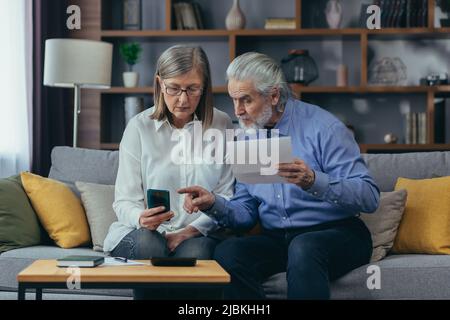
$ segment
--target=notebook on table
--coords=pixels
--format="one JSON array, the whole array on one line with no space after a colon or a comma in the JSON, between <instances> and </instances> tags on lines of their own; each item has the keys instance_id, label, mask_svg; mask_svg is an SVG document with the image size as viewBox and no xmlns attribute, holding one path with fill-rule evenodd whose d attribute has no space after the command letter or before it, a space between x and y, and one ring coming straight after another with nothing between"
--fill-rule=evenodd
<instances>
[{"instance_id":1,"label":"notebook on table","mask_svg":"<svg viewBox=\"0 0 450 320\"><path fill-rule=\"evenodd\" d=\"M94 256L73 255L71 256L67 256L63 258L59 259L57 259L57 266L60 267L95 267L103 263L104 261L104 257Z\"/></svg>"}]
</instances>

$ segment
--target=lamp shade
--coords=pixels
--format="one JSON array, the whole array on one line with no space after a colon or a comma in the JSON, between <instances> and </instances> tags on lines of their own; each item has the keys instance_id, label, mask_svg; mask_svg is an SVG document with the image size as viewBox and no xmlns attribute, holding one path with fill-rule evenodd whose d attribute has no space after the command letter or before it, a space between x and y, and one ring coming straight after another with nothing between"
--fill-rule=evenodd
<instances>
[{"instance_id":1,"label":"lamp shade","mask_svg":"<svg viewBox=\"0 0 450 320\"><path fill-rule=\"evenodd\" d=\"M74 87L76 84L83 88L94 88L98 89L109 88L111 84L111 72L113 45L109 43L96 41L75 39L50 39L46 40L45 49L44 78L44 85L58 87Z\"/></svg>"}]
</instances>

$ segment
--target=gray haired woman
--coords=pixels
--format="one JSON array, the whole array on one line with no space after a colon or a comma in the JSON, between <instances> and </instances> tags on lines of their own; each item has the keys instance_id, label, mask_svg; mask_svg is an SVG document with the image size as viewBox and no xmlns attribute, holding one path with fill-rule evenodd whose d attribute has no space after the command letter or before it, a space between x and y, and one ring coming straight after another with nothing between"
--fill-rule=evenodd
<instances>
[{"instance_id":1,"label":"gray haired woman","mask_svg":"<svg viewBox=\"0 0 450 320\"><path fill-rule=\"evenodd\" d=\"M115 188L115 199L113 207L118 219L110 228L104 243L104 251L116 257L123 257L131 259L148 259L152 257L195 257L199 259L211 259L217 241L208 236L218 228L217 223L201 212L190 215L183 208L183 197L176 192L179 188L191 185L200 185L209 190L226 197L232 196L234 180L230 166L223 164L204 164L200 165L174 163L173 158L174 149L183 141L190 146L196 138L194 130L196 121L200 121L202 129L214 128L224 132L228 128L232 128L232 122L228 115L214 108L209 62L205 53L199 46L173 46L165 51L158 60L154 80L154 106L131 119L126 128L120 144L118 173ZM170 211L163 207L148 208L147 189L161 189L170 191ZM173 141L173 136L184 131L189 139ZM200 137L204 151L210 142ZM183 149L193 151L193 147Z\"/></svg>"}]
</instances>

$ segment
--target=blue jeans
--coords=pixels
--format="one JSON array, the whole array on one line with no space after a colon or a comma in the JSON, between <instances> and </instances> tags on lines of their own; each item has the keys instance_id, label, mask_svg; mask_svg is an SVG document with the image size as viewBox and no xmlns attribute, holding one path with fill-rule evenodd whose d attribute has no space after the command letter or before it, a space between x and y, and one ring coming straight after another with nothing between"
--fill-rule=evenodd
<instances>
[{"instance_id":1,"label":"blue jeans","mask_svg":"<svg viewBox=\"0 0 450 320\"><path fill-rule=\"evenodd\" d=\"M225 291L225 299L265 299L262 282L270 276L277 273L287 272L288 294L288 299L330 299L330 293L329 283L356 268L369 262L372 252L372 242L370 232L362 221L358 217L351 218L322 224L311 227L300 228L287 231L283 230L275 231L263 231L262 235L232 238L224 241L216 247L214 258L231 276L231 285Z\"/></svg>"},{"instance_id":2,"label":"blue jeans","mask_svg":"<svg viewBox=\"0 0 450 320\"><path fill-rule=\"evenodd\" d=\"M184 241L176 248L174 252L169 251L166 240L159 232L141 228L131 232L121 240L121 241L111 253L111 256L118 257L125 257L129 259L142 260L150 259L152 257L166 257L170 256L177 257L196 257L197 259L206 260L212 259L213 253L218 240L209 237L201 236L188 239ZM163 289L159 290L151 289L134 289L134 299L138 300L149 299L183 299L187 297L194 298L202 296L197 295L197 291L192 292L185 290L167 290Z\"/></svg>"},{"instance_id":3,"label":"blue jeans","mask_svg":"<svg viewBox=\"0 0 450 320\"><path fill-rule=\"evenodd\" d=\"M170 256L177 257L195 257L204 260L212 259L214 249L217 243L215 239L208 237L201 236L188 239L184 241L176 248L174 252L170 252L167 246L166 240L163 235L156 231L151 231L145 228L141 228L131 232L121 240L121 241L111 253L112 256L119 257L124 257L130 259L142 260L149 259L152 257L166 257Z\"/></svg>"}]
</instances>

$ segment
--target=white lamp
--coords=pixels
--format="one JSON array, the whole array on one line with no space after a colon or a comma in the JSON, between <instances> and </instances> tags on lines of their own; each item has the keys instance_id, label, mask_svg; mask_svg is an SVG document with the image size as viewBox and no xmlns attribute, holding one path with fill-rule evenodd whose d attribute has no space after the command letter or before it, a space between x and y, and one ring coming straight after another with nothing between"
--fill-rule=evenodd
<instances>
[{"instance_id":1,"label":"white lamp","mask_svg":"<svg viewBox=\"0 0 450 320\"><path fill-rule=\"evenodd\" d=\"M73 147L77 147L77 137L78 115L81 111L80 102L80 92L81 88L86 88L101 89L110 88L113 45L109 43L96 41L75 39L46 39L45 50L44 79L44 85L48 86L57 87L74 88L74 115L73 138Z\"/></svg>"}]
</instances>

